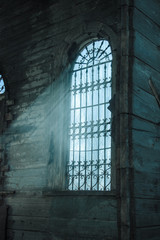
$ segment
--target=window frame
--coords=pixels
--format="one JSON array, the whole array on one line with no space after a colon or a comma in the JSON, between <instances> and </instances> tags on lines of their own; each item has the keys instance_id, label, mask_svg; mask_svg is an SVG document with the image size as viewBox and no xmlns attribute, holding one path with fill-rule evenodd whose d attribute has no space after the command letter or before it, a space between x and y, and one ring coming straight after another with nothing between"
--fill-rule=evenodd
<instances>
[{"instance_id":1,"label":"window frame","mask_svg":"<svg viewBox=\"0 0 160 240\"><path fill-rule=\"evenodd\" d=\"M49 149L52 149L52 153L48 160L47 169L47 173L46 186L43 191L44 195L62 195L78 195L78 193L84 195L116 195L116 183L118 175L117 166L117 162L119 151L117 147L116 148L119 138L119 131L120 125L118 120L114 126L114 141L112 141L112 157L111 162L112 166L111 185L111 191L96 191L88 190L90 191L80 190L76 191L66 190L66 174L68 155L68 128L70 120L68 114L68 105L70 108L70 103L69 94L71 75L71 71L78 53L83 47L93 40L103 39L108 41L110 45L112 52L112 98L116 93L116 97L114 103L114 110L112 113L113 118L112 119L113 121L117 119L116 115L118 112L118 105L117 98L118 92L115 91L119 89L118 88L119 78L118 77L119 65L117 64L119 60L118 55L119 52L117 48L119 45L117 41L117 35L111 28L104 24L100 24L97 22L87 23L85 31L81 32L77 28L75 33L72 36L71 40L69 34L67 38L66 36L66 41L62 43L57 54L56 67L54 71L54 63L51 75L51 79L53 79L51 87L50 105L51 107L50 112L49 123L49 130L48 141ZM61 132L60 137L58 131L56 128L57 125L62 126L58 128ZM58 112L54 110L55 106L60 109ZM57 102L57 91L60 99L59 98ZM52 131L53 133L53 139L51 139ZM57 134L58 136L58 144L57 141ZM63 97L59 96L63 94ZM113 130L113 123L112 128Z\"/></svg>"},{"instance_id":2,"label":"window frame","mask_svg":"<svg viewBox=\"0 0 160 240\"><path fill-rule=\"evenodd\" d=\"M111 48L112 56L112 60L111 79L112 83L111 92L111 101L113 100L116 90L115 92L116 86L116 67L115 60L116 58L115 53L113 50L112 41L107 37L109 36L106 36L102 38L89 38L78 46L72 53L69 66L68 67L64 74L63 79L64 89L67 89L68 95L66 95L63 103L64 105L64 133L68 133L68 128L70 121L70 113L68 113L68 109L70 109L70 85L72 77L72 70L74 66L74 62L76 59L79 53L84 47L94 40L94 41L99 40L106 40L108 41ZM116 189L116 160L115 158L116 154L115 141L114 143L112 136L111 139L111 190L108 191L104 190L67 190L67 164L69 157L69 150L68 152L69 147L68 134L64 134L66 135L63 139L64 158L65 174L65 183L62 190L65 192L73 192L73 194L77 192L83 192L89 195L96 194L101 195L101 191L107 195L112 195L112 194ZM113 112L111 109L111 133L113 129L113 123L115 112L115 110L113 114ZM67 115L67 121L65 120ZM115 105L115 102L114 104L111 105Z\"/></svg>"},{"instance_id":3,"label":"window frame","mask_svg":"<svg viewBox=\"0 0 160 240\"><path fill-rule=\"evenodd\" d=\"M73 79L73 74L78 71L78 72L81 71L80 66L79 68L75 70L76 62L78 58L87 47L93 46L95 45L97 41L97 45L99 41L100 46L99 44L100 50L103 45L107 44L107 48L105 49L109 49L111 55L111 59L103 62L103 66L105 64L106 66L111 63L111 69L109 77L110 77L111 83L107 83L110 84L111 84L111 87L109 87L112 95L112 62L113 62L112 55L112 51L109 40L108 39L102 38L100 39L92 39L88 40L88 43L86 43L77 51L77 55L71 66L70 71L70 80L69 78L70 85L70 89L71 87L71 83ZM102 189L98 189L100 188L100 185L99 180L96 184L97 186L97 190L95 189L86 189L87 186L87 183L84 182L84 187L85 189L69 189L68 177L69 172L69 170L67 175L66 173L67 184L65 185L68 186L68 188L65 190L71 191L111 191L111 179L112 171L110 174L109 183L110 189L105 189L105 185ZM87 67L87 69L93 69L94 67L94 72L96 67L96 66L92 66L92 63L91 66ZM103 101L104 108L106 106L107 102L106 103L104 98ZM67 107L65 108L68 109L69 109L71 115L71 106ZM70 105L71 103L71 93L72 91L70 90L69 95L70 93ZM97 67L101 66L102 63L97 63ZM104 152L107 151L107 148L104 148ZM112 164L112 159L110 159L110 164ZM105 166L105 163L103 160L101 164L104 164ZM109 131L111 132L111 123ZM104 175L104 180L106 175L107 177L107 175L108 174ZM92 179L92 174L90 171L91 177ZM67 161L68 162L69 160L69 155ZM70 148L69 150L68 149L70 155ZM109 61L110 61L110 63L106 63ZM92 90L91 92L93 93L94 91ZM93 109L93 104L91 106ZM111 122L112 120L112 115L111 117ZM98 152L100 151L98 147ZM111 172L112 170L112 165L111 167ZM105 84L103 81L102 84ZM103 68L103 72L105 71ZM88 108L88 104L86 107ZM100 176L99 174L98 172L98 176ZM98 123L97 128L99 125ZM97 171L99 168L98 166ZM80 135L82 134L80 133L79 133ZM96 138L99 139L99 137ZM94 149L91 150L94 151ZM72 165L71 163L70 167ZM92 165L91 163L90 167ZM77 180L80 181L80 180L81 179ZM112 145L111 148L112 150ZM107 162L107 164L106 167L108 164ZM68 165L67 168L68 169ZM72 187L73 188L73 184Z\"/></svg>"}]
</instances>

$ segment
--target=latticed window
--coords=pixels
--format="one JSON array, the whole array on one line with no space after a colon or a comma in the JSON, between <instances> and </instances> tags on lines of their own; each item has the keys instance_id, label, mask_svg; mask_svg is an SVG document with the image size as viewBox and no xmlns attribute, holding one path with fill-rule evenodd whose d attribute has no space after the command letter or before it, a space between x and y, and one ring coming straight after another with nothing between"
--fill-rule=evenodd
<instances>
[{"instance_id":1,"label":"latticed window","mask_svg":"<svg viewBox=\"0 0 160 240\"><path fill-rule=\"evenodd\" d=\"M2 75L0 75L0 94L3 94L5 92L5 88L4 81Z\"/></svg>"},{"instance_id":2,"label":"latticed window","mask_svg":"<svg viewBox=\"0 0 160 240\"><path fill-rule=\"evenodd\" d=\"M111 190L111 122L111 112L108 110L109 102L111 98L111 73L112 55L111 48L107 40L96 40L85 46L79 54L76 60L72 71L71 86L70 90L71 98L71 106L70 111L71 115L70 120L70 151L67 169L68 184L67 187L68 190Z\"/></svg>"}]
</instances>

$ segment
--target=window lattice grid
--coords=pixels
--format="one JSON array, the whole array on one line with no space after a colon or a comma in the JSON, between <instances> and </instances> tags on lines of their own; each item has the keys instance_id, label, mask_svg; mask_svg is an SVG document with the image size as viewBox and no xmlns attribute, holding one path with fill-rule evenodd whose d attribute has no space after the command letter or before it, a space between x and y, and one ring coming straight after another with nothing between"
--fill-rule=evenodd
<instances>
[{"instance_id":1,"label":"window lattice grid","mask_svg":"<svg viewBox=\"0 0 160 240\"><path fill-rule=\"evenodd\" d=\"M71 96L71 117L69 130L70 144L70 155L67 169L68 185L68 190L110 190L111 186L111 146L110 125L111 114L108 108L111 97L111 68L112 56L110 47L108 41L102 40L94 41L83 49L76 60L72 74L71 89L70 88Z\"/></svg>"}]
</instances>

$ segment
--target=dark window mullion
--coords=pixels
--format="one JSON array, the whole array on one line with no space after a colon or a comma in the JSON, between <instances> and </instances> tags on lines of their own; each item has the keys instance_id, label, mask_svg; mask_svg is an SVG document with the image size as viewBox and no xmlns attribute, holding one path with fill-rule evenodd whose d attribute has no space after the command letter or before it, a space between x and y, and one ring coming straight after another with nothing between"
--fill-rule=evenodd
<instances>
[{"instance_id":1,"label":"dark window mullion","mask_svg":"<svg viewBox=\"0 0 160 240\"><path fill-rule=\"evenodd\" d=\"M93 164L94 166L93 159L93 131L92 133L93 125L93 88L91 88L92 93L92 97L91 110L92 108L91 116L92 114L91 121L91 190L94 190L92 189L93 187L93 183L92 179L93 175ZM91 82L93 86L94 80L94 67L92 67L92 81Z\"/></svg>"},{"instance_id":2,"label":"dark window mullion","mask_svg":"<svg viewBox=\"0 0 160 240\"><path fill-rule=\"evenodd\" d=\"M80 96L80 115L79 130L79 155L78 170L78 174L79 172L78 177L78 190L80 190L81 180L80 182L81 167L81 123L82 125L81 120L81 103L82 99L81 88L79 92ZM80 86L82 86L82 69L80 72Z\"/></svg>"},{"instance_id":3,"label":"dark window mullion","mask_svg":"<svg viewBox=\"0 0 160 240\"><path fill-rule=\"evenodd\" d=\"M93 185L94 187L93 180L93 170L94 166L93 153L93 136L94 138L93 133L93 119L94 111L93 113L94 109L93 105L94 97L94 86L93 88L94 84L94 72L95 54L94 55L95 51L94 53L95 42L93 41L92 45L93 47L93 51L92 66L92 79L91 83L92 99L92 104L91 102L92 112L91 127L91 190L93 190Z\"/></svg>"},{"instance_id":4,"label":"dark window mullion","mask_svg":"<svg viewBox=\"0 0 160 240\"><path fill-rule=\"evenodd\" d=\"M72 190L74 190L74 175L75 161L74 154L75 156L75 137L76 139L75 132L76 127L75 124L75 115L76 101L76 91L74 91L74 113L73 128L73 158L72 173ZM77 74L75 71L74 80L74 86L76 86L76 82Z\"/></svg>"},{"instance_id":5,"label":"dark window mullion","mask_svg":"<svg viewBox=\"0 0 160 240\"><path fill-rule=\"evenodd\" d=\"M106 139L107 135L106 128L107 121L106 116L106 91L107 85L104 84L104 102L105 100L104 105L104 131L105 129L104 138L104 190L106 190L106 166L107 162L106 157ZM104 64L104 79L106 79L106 64Z\"/></svg>"},{"instance_id":6,"label":"dark window mullion","mask_svg":"<svg viewBox=\"0 0 160 240\"><path fill-rule=\"evenodd\" d=\"M87 187L87 126L86 128L87 122L87 108L88 110L87 105L87 94L88 90L87 86L88 82L88 69L86 69L86 97L85 101L86 99L85 103L86 107L85 116L85 185L84 187L86 191Z\"/></svg>"},{"instance_id":7,"label":"dark window mullion","mask_svg":"<svg viewBox=\"0 0 160 240\"><path fill-rule=\"evenodd\" d=\"M99 100L100 102L99 97L100 97L99 94L99 86L97 87L98 89L98 137L97 135L98 139L98 144L97 159L97 190L99 190L99 168L100 164L99 157L99 147L100 133L100 123L99 125L100 121L100 113ZM97 68L98 74L97 78L98 76L98 84L99 82L99 66Z\"/></svg>"}]
</instances>

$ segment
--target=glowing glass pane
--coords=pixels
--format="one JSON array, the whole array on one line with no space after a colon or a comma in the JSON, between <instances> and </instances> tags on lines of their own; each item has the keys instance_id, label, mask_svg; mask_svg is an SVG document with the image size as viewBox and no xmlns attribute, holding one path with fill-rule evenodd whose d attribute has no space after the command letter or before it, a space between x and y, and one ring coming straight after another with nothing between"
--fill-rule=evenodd
<instances>
[{"instance_id":1,"label":"glowing glass pane","mask_svg":"<svg viewBox=\"0 0 160 240\"><path fill-rule=\"evenodd\" d=\"M0 94L3 94L5 92L5 88L4 81L2 75L0 75Z\"/></svg>"}]
</instances>

